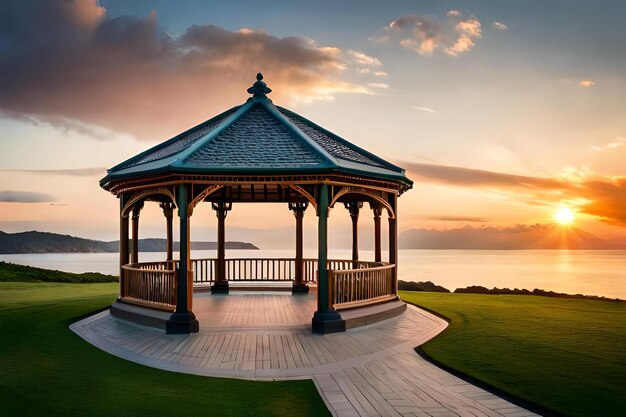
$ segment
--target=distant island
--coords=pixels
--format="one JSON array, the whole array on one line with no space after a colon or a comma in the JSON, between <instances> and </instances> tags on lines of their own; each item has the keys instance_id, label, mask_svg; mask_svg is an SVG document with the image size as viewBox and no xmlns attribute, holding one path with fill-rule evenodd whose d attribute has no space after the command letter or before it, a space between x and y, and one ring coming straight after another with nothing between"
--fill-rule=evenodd
<instances>
[{"instance_id":1,"label":"distant island","mask_svg":"<svg viewBox=\"0 0 626 417\"><path fill-rule=\"evenodd\" d=\"M585 249L589 250L626 249L626 244L603 239L576 227L567 227L551 224L537 224L533 225L519 225L512 227L501 228L488 226L482 227L465 226L460 228L444 230L418 229L411 229L401 233L399 237L399 248L404 249L456 249L513 250L540 249Z\"/></svg>"},{"instance_id":2,"label":"distant island","mask_svg":"<svg viewBox=\"0 0 626 417\"><path fill-rule=\"evenodd\" d=\"M458 288L451 292L455 293L476 294L509 295L531 295L558 298L585 299L589 299L601 301L610 301L625 302L618 298L612 298L601 296L578 294L570 294L544 290L536 288L532 290L515 288L513 289L496 287L489 289L483 286L476 285L472 285L464 288ZM433 292L450 293L451 291L430 281L418 282L398 280L398 289L402 291Z\"/></svg>"},{"instance_id":3,"label":"distant island","mask_svg":"<svg viewBox=\"0 0 626 417\"><path fill-rule=\"evenodd\" d=\"M119 251L119 241L100 241L53 233L33 231L17 233L7 233L0 231L0 254L52 253L111 253ZM153 238L139 239L139 252L166 252L166 239ZM226 249L251 250L260 250L254 244L246 242L228 241L225 244ZM212 250L217 248L217 242L191 242L191 250ZM173 242L174 251L179 249L179 242Z\"/></svg>"}]
</instances>

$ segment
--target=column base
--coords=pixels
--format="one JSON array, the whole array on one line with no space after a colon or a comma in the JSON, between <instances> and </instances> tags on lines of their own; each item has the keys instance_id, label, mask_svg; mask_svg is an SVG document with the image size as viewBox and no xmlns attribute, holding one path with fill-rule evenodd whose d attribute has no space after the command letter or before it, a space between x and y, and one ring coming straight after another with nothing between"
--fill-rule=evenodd
<instances>
[{"instance_id":1,"label":"column base","mask_svg":"<svg viewBox=\"0 0 626 417\"><path fill-rule=\"evenodd\" d=\"M229 292L229 285L228 281L219 281L214 283L211 287L211 293L214 294L228 294Z\"/></svg>"},{"instance_id":2,"label":"column base","mask_svg":"<svg viewBox=\"0 0 626 417\"><path fill-rule=\"evenodd\" d=\"M301 283L294 283L292 287L292 294L304 294L309 292L309 287L307 284Z\"/></svg>"},{"instance_id":3,"label":"column base","mask_svg":"<svg viewBox=\"0 0 626 417\"><path fill-rule=\"evenodd\" d=\"M182 313L174 312L166 323L165 331L166 329L166 334L184 334L195 333L199 331L199 323L192 312Z\"/></svg>"},{"instance_id":4,"label":"column base","mask_svg":"<svg viewBox=\"0 0 626 417\"><path fill-rule=\"evenodd\" d=\"M312 319L312 329L313 333L324 334L341 332L345 332L346 328L346 323L341 317L339 313L333 310L330 310L326 312L320 312L316 311Z\"/></svg>"}]
</instances>

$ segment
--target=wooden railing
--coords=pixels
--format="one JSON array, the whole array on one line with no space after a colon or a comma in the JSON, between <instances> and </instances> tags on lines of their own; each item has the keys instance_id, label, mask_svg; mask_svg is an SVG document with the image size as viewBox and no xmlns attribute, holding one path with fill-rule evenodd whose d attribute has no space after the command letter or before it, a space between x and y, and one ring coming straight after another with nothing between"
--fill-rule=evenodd
<instances>
[{"instance_id":1,"label":"wooden railing","mask_svg":"<svg viewBox=\"0 0 626 417\"><path fill-rule=\"evenodd\" d=\"M268 259L264 258L236 258L236 259L225 259L225 279L229 281L289 281L293 280L295 273L295 259L283 258ZM211 283L215 281L216 276L215 271L216 259L197 259L192 261L194 269L194 283Z\"/></svg>"},{"instance_id":2,"label":"wooden railing","mask_svg":"<svg viewBox=\"0 0 626 417\"><path fill-rule=\"evenodd\" d=\"M386 301L395 297L395 290L394 275L395 265L377 262L370 262L368 266L364 266L357 269L335 270L329 269L329 299L332 306L336 309L344 309Z\"/></svg>"},{"instance_id":3,"label":"wooden railing","mask_svg":"<svg viewBox=\"0 0 626 417\"><path fill-rule=\"evenodd\" d=\"M177 274L175 262L152 262L146 263L130 264L122 266L122 274L120 286L121 290L121 299L128 302L169 310L174 309L176 302L176 276Z\"/></svg>"},{"instance_id":4,"label":"wooden railing","mask_svg":"<svg viewBox=\"0 0 626 417\"><path fill-rule=\"evenodd\" d=\"M329 299L332 306L337 309L344 309L384 301L395 297L394 265L380 262L341 260L328 260L329 286ZM172 310L176 303L176 288L178 261L129 264L122 266L121 298L125 301L157 308ZM293 281L295 274L295 260L290 258L265 259L259 258L226 259L225 273L227 281ZM216 259L193 259L191 263L194 284L209 284L215 282ZM317 259L303 259L304 282L317 282Z\"/></svg>"},{"instance_id":5,"label":"wooden railing","mask_svg":"<svg viewBox=\"0 0 626 417\"><path fill-rule=\"evenodd\" d=\"M214 282L216 276L215 263L216 259L194 259L191 260L193 271L193 280L194 284L209 284Z\"/></svg>"},{"instance_id":6,"label":"wooden railing","mask_svg":"<svg viewBox=\"0 0 626 417\"><path fill-rule=\"evenodd\" d=\"M295 277L295 258L235 258L225 260L225 278L229 281L292 281ZM216 259L212 258L205 259L195 259L191 261L194 273L194 284L209 284L214 282L216 277L215 267ZM328 270L339 270L368 268L383 265L377 262L342 260L332 259L327 262ZM305 258L303 262L303 279L305 283L315 283L317 279L317 259Z\"/></svg>"}]
</instances>

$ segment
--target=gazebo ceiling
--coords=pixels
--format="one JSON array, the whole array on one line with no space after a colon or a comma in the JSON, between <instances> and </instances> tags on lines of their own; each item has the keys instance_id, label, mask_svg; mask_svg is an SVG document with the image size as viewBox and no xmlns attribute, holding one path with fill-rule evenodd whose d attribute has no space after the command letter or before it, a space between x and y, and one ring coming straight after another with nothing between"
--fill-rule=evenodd
<instances>
[{"instance_id":1,"label":"gazebo ceiling","mask_svg":"<svg viewBox=\"0 0 626 417\"><path fill-rule=\"evenodd\" d=\"M258 74L256 83L247 91L253 95L245 104L235 107L152 148L135 156L108 170L107 176L101 180L100 185L105 189L118 180L133 179L161 174L196 174L238 176L273 175L297 175L344 174L399 183L401 189L411 188L412 182L405 175L403 169L345 140L292 111L274 105L266 95L271 91L262 80L262 75Z\"/></svg>"}]
</instances>

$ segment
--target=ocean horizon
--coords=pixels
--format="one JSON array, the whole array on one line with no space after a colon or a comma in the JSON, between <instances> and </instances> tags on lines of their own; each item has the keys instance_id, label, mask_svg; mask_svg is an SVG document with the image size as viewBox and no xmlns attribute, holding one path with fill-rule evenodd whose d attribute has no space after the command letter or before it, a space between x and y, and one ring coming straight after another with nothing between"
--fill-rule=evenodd
<instances>
[{"instance_id":1,"label":"ocean horizon","mask_svg":"<svg viewBox=\"0 0 626 417\"><path fill-rule=\"evenodd\" d=\"M626 250L405 250L399 250L399 279L406 281L431 281L452 291L472 285L503 288L540 289L571 294L597 295L612 298L626 299ZM77 273L94 272L117 275L119 270L119 255L115 253L47 253L43 254L22 254L0 255L0 261ZM294 257L294 250L227 250L227 258L265 258ZM161 261L165 259L165 252L140 252L140 262ZM209 258L217 256L214 250L193 250L192 258ZM351 251L347 250L331 250L328 258L349 259ZM373 259L373 251L362 250L359 255L362 260ZM316 257L316 250L305 250L304 257ZM383 261L388 255L383 251Z\"/></svg>"}]
</instances>

